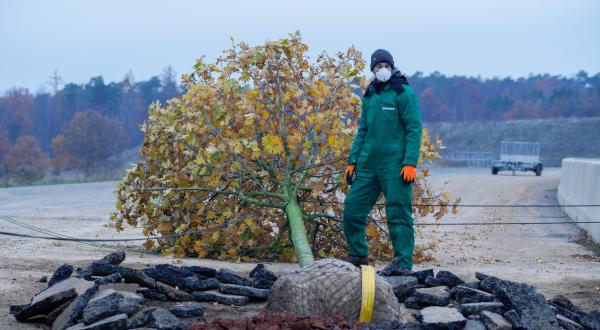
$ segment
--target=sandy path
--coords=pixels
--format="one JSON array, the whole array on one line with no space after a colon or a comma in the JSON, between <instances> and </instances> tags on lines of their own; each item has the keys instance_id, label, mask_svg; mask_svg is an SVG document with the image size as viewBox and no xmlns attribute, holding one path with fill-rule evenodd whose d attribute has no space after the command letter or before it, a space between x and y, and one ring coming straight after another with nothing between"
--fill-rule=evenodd
<instances>
[{"instance_id":1,"label":"sandy path","mask_svg":"<svg viewBox=\"0 0 600 330\"><path fill-rule=\"evenodd\" d=\"M430 267L452 270L466 279L473 279L475 270L535 285L548 297L558 293L563 293L587 310L600 308L600 261L595 255L577 242L581 237L581 232L574 224L524 226L506 225L482 226L444 226L423 228L423 240L439 240L438 248L434 255L437 261L415 265L415 270ZM90 183L11 188L0 189L0 214L43 228L78 237L120 238L141 236L141 230L130 228L120 234L104 226L114 206L113 190L116 182ZM46 285L35 281L42 275L50 275L54 269L64 263L81 266L106 254L107 249L77 243L44 241L7 237L1 237L0 242L1 261L0 281L0 329L31 329L37 326L17 323L8 314L8 305L24 303ZM556 189L560 174L560 169L546 169L540 178L531 173L490 175L488 169L466 169L433 169L430 180L435 187L442 188L453 196L461 196L463 204L556 204ZM442 222L491 222L525 221L544 222L561 220L563 215L558 208L513 209L503 208L462 208L456 217L448 216ZM232 268L247 273L255 264L231 263L212 260L176 259L138 252L128 254L126 265L139 265L172 262ZM297 265L277 263L267 266L279 274L296 269ZM0 230L24 233L33 232L0 220ZM448 179L449 183L444 186L443 182Z\"/></svg>"}]
</instances>

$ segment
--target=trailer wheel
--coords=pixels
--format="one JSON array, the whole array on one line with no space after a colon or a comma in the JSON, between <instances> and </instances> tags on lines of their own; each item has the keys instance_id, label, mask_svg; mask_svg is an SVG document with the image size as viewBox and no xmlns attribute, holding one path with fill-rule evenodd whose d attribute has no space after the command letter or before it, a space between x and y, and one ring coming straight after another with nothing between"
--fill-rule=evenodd
<instances>
[{"instance_id":1,"label":"trailer wheel","mask_svg":"<svg viewBox=\"0 0 600 330\"><path fill-rule=\"evenodd\" d=\"M538 164L537 166L536 164L535 170L535 174L536 176L540 176L542 172L542 167Z\"/></svg>"},{"instance_id":2,"label":"trailer wheel","mask_svg":"<svg viewBox=\"0 0 600 330\"><path fill-rule=\"evenodd\" d=\"M491 170L492 175L497 175L498 171L498 168L494 167L492 167Z\"/></svg>"}]
</instances>

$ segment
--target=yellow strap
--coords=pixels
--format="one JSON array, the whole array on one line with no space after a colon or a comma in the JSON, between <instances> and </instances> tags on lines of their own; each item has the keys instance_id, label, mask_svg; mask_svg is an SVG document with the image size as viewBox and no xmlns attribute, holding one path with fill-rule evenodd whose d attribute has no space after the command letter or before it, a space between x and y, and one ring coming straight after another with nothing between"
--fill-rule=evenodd
<instances>
[{"instance_id":1,"label":"yellow strap","mask_svg":"<svg viewBox=\"0 0 600 330\"><path fill-rule=\"evenodd\" d=\"M362 281L362 297L361 301L360 322L370 322L372 318L372 314L373 310L375 294L375 276L374 267L366 265L361 265Z\"/></svg>"}]
</instances>

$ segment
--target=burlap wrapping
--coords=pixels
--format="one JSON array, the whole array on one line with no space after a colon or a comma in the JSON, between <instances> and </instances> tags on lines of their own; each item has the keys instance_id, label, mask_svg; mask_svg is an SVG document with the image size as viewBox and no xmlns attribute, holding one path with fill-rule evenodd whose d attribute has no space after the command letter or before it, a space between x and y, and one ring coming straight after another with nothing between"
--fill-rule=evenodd
<instances>
[{"instance_id":1,"label":"burlap wrapping","mask_svg":"<svg viewBox=\"0 0 600 330\"><path fill-rule=\"evenodd\" d=\"M267 309L272 312L289 312L301 315L313 315L318 314L328 316L341 315L351 322L359 319L361 305L361 273L360 269L347 262L332 258L326 258L315 262L310 265L278 279L272 287L268 302ZM400 305L389 283L382 276L375 275L375 299L372 322L400 320Z\"/></svg>"}]
</instances>

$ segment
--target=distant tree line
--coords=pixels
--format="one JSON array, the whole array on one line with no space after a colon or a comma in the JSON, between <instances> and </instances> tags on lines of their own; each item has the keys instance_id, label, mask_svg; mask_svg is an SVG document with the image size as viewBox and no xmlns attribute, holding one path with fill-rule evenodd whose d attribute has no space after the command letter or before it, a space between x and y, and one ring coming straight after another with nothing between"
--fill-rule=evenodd
<instances>
[{"instance_id":1,"label":"distant tree line","mask_svg":"<svg viewBox=\"0 0 600 330\"><path fill-rule=\"evenodd\" d=\"M507 78L480 79L475 77L455 76L449 77L436 72L424 77L420 71L408 77L409 83L420 96L420 100L423 120L430 122L454 122L487 121L576 117L595 117L600 116L600 73L590 77L585 71L581 71L571 78L547 74L541 75L532 75L515 79Z\"/></svg>"},{"instance_id":2,"label":"distant tree line","mask_svg":"<svg viewBox=\"0 0 600 330\"><path fill-rule=\"evenodd\" d=\"M161 75L153 76L149 80L136 82L130 71L121 82L105 83L102 76L94 77L86 84L69 83L59 87L60 77L55 75L52 80L53 92L40 92L34 95L24 88L15 88L8 90L0 100L0 179L16 184L36 182L49 173L57 174L69 170L75 170L88 174L105 166L107 159L127 149L141 144L144 137L138 126L146 119L148 106L155 101L165 102L181 93L175 74L171 67L167 67Z\"/></svg>"},{"instance_id":3,"label":"distant tree line","mask_svg":"<svg viewBox=\"0 0 600 330\"><path fill-rule=\"evenodd\" d=\"M138 126L146 119L148 106L155 101L163 102L180 94L182 90L177 84L175 72L168 66L161 75L154 76L148 80L136 82L132 74L128 73L121 82L105 83L101 76L91 78L89 82L81 85L72 83L61 86L58 74L53 75L51 82L52 91L32 94L25 88L11 88L0 99L0 180L22 183L37 181L49 173L60 173L67 170L76 170L89 173L105 166L107 159L127 149L140 145L144 137ZM419 72L408 76L409 85L419 94L423 120L427 122L460 122L572 117L600 117L600 73L590 77L584 70L571 77L544 74L514 79L510 78L481 79L477 77L447 76L436 72L426 76Z\"/></svg>"}]
</instances>

